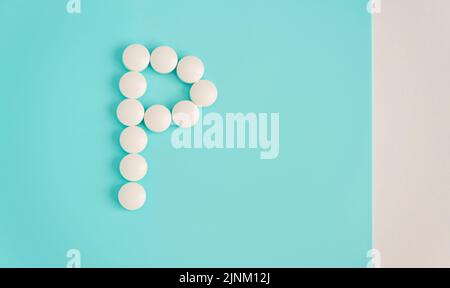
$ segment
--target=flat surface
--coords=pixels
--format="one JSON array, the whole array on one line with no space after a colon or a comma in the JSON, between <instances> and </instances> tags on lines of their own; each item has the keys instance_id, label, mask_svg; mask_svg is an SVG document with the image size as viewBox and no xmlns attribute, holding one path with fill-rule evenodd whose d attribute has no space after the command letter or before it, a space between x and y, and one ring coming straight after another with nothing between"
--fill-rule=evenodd
<instances>
[{"instance_id":1,"label":"flat surface","mask_svg":"<svg viewBox=\"0 0 450 288\"><path fill-rule=\"evenodd\" d=\"M1 94L0 107L2 164L0 168L0 266L65 266L67 249L81 250L81 266L86 267L112 266L177 267L203 266L207 267L238 266L243 267L366 266L366 253L371 247L371 23L363 0L206 1L90 1L82 0L82 13L78 15L66 13L66 1L1 0L0 5L0 30L1 40L0 67ZM124 72L120 55L127 45L135 41L151 48L164 44L172 46L182 56L190 54L199 56L206 65L206 78L215 82L219 90L218 102L203 112L280 113L280 153L278 159L267 161L259 160L259 149L221 150L191 149L174 150L170 143L171 130L161 135L149 134L149 145L143 154L149 162L149 173L142 183L148 191L148 201L143 209L135 213L127 212L118 205L117 194L124 181L119 174L119 161L125 154L119 146L119 135L123 128L115 116L115 109L122 99L117 83ZM180 99L187 99L189 86L180 83L174 74L159 76L148 69L145 73L150 88L142 100L145 106L162 102L170 107Z\"/></svg>"},{"instance_id":2,"label":"flat surface","mask_svg":"<svg viewBox=\"0 0 450 288\"><path fill-rule=\"evenodd\" d=\"M448 15L450 2L446 0L425 1L417 0L398 0L394 1L383 1L381 14L374 15L374 160L374 246L381 252L381 264L385 267L450 267L450 216L449 212L450 196L450 139L449 135L450 111L450 82L448 78L450 71L450 19Z\"/></svg>"}]
</instances>

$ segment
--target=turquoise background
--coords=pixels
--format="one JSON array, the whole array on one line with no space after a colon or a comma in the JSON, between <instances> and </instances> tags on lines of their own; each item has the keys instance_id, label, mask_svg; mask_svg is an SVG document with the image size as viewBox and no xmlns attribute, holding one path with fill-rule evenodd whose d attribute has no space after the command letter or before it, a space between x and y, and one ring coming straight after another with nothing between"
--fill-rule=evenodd
<instances>
[{"instance_id":1,"label":"turquoise background","mask_svg":"<svg viewBox=\"0 0 450 288\"><path fill-rule=\"evenodd\" d=\"M364 267L367 262L366 253L371 247L371 21L366 9L366 0L293 0L271 1L258 0L124 1L81 0L82 13L78 15L66 13L66 0L1 0L0 5L0 66L1 96L0 106L1 134L0 267L66 267L66 250L74 248L81 250L82 267L344 267ZM116 199L118 190L124 182L118 171L118 163L125 154L119 146L118 138L123 128L115 116L115 109L123 98L118 89L118 80L125 71L121 63L121 54L127 44L138 42L152 48L162 44L170 45L182 55L198 55L206 65L206 78L213 80L219 88L218 103L204 112L280 112L280 156L275 160L260 160L258 149L227 150L186 149L176 150L170 145L170 131L160 135L149 134L149 145L143 154L149 162L149 173L142 182L148 193L148 201L142 210L132 213L121 208ZM159 76L149 69L145 74L149 82L149 90L142 100L146 107L155 102L171 106L178 100L187 98L189 86L180 83L175 75Z\"/></svg>"}]
</instances>

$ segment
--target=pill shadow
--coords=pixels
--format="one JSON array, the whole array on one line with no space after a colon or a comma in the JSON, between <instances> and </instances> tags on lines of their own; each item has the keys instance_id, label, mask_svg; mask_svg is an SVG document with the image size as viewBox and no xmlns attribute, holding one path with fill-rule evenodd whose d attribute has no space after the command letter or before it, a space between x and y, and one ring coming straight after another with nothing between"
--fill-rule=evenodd
<instances>
[{"instance_id":1,"label":"pill shadow","mask_svg":"<svg viewBox=\"0 0 450 288\"><path fill-rule=\"evenodd\" d=\"M117 121L117 127L111 134L111 140L114 144L114 153L112 154L111 165L110 169L114 178L114 183L116 184L111 185L110 197L111 201L113 201L115 206L119 208L121 207L119 203L117 198L119 190L122 185L126 183L126 182L121 175L119 168L121 159L125 156L125 153L120 146L119 140L121 131L121 124L117 120L113 118L113 121Z\"/></svg>"},{"instance_id":2,"label":"pill shadow","mask_svg":"<svg viewBox=\"0 0 450 288\"><path fill-rule=\"evenodd\" d=\"M123 185L124 183L122 184L117 184L112 186L110 192L110 199L115 207L115 208L119 209L123 209L118 200L118 194L120 189Z\"/></svg>"},{"instance_id":3,"label":"pill shadow","mask_svg":"<svg viewBox=\"0 0 450 288\"><path fill-rule=\"evenodd\" d=\"M109 198L117 209L121 209L121 206L118 200L118 193L120 189L126 182L123 178L120 173L119 167L121 159L125 156L125 153L120 146L120 135L124 127L117 118L116 113L117 108L121 101L125 100L119 89L119 80L126 71L126 70L122 63L122 54L127 45L124 43L115 48L111 54L111 58L114 63L115 71L110 81L110 90L112 91L110 103L107 109L108 116L114 124L114 128L110 133L114 149L114 152L111 154L110 167L113 177L111 186L109 192Z\"/></svg>"}]
</instances>

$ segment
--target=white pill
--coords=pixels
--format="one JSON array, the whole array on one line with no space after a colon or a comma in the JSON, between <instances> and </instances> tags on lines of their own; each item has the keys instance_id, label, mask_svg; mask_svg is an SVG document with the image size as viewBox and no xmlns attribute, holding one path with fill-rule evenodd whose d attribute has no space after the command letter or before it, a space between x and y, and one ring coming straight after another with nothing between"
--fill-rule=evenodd
<instances>
[{"instance_id":1,"label":"white pill","mask_svg":"<svg viewBox=\"0 0 450 288\"><path fill-rule=\"evenodd\" d=\"M144 108L142 104L138 101L134 99L124 99L119 105L116 112L118 118L120 122L126 126L135 126L142 122L144 115Z\"/></svg>"},{"instance_id":2,"label":"white pill","mask_svg":"<svg viewBox=\"0 0 450 288\"><path fill-rule=\"evenodd\" d=\"M169 109L162 105L154 105L146 110L144 117L144 121L148 129L154 132L159 133L163 132L170 127L172 118Z\"/></svg>"},{"instance_id":3,"label":"white pill","mask_svg":"<svg viewBox=\"0 0 450 288\"><path fill-rule=\"evenodd\" d=\"M193 84L193 85L190 90L190 97L191 99L197 106L202 107L206 107L210 106L216 102L218 92L216 87L211 81L207 80L201 80Z\"/></svg>"},{"instance_id":4,"label":"white pill","mask_svg":"<svg viewBox=\"0 0 450 288\"><path fill-rule=\"evenodd\" d=\"M187 56L183 58L182 58L178 64L177 70L177 74L180 79L184 82L189 84L194 83L198 81L203 77L204 73L204 65L202 61L198 58L194 56Z\"/></svg>"},{"instance_id":5,"label":"white pill","mask_svg":"<svg viewBox=\"0 0 450 288\"><path fill-rule=\"evenodd\" d=\"M124 96L128 98L135 99L142 97L145 93L147 89L147 82L145 78L141 73L132 71L133 72L128 72L122 76L119 83L119 87L121 92Z\"/></svg>"},{"instance_id":6,"label":"white pill","mask_svg":"<svg viewBox=\"0 0 450 288\"><path fill-rule=\"evenodd\" d=\"M121 160L120 167L120 173L126 180L131 181L138 181L142 179L146 175L148 167L145 158L140 155L136 154L129 154Z\"/></svg>"},{"instance_id":7,"label":"white pill","mask_svg":"<svg viewBox=\"0 0 450 288\"><path fill-rule=\"evenodd\" d=\"M145 46L138 44L132 44L125 49L122 56L123 62L126 68L132 71L137 71L139 72L144 70L148 67L150 60L150 54L148 50Z\"/></svg>"},{"instance_id":8,"label":"white pill","mask_svg":"<svg viewBox=\"0 0 450 288\"><path fill-rule=\"evenodd\" d=\"M131 182L122 186L118 194L118 198L121 205L126 209L132 211L140 209L146 201L146 193L144 188L138 183Z\"/></svg>"},{"instance_id":9,"label":"white pill","mask_svg":"<svg viewBox=\"0 0 450 288\"><path fill-rule=\"evenodd\" d=\"M155 49L154 49L151 55L151 65L153 69L159 73L163 74L167 74L171 72L176 68L178 60L178 57L176 53L171 47L165 46L161 46Z\"/></svg>"},{"instance_id":10,"label":"white pill","mask_svg":"<svg viewBox=\"0 0 450 288\"><path fill-rule=\"evenodd\" d=\"M148 140L146 132L141 128L136 126L132 126L125 129L124 129L120 136L120 144L123 149L127 152L132 154L139 153L144 150L147 145Z\"/></svg>"},{"instance_id":11,"label":"white pill","mask_svg":"<svg viewBox=\"0 0 450 288\"><path fill-rule=\"evenodd\" d=\"M179 126L183 128L189 128L193 126L198 122L199 118L199 110L198 108L193 102L189 101L179 101L174 107L172 111L172 118L174 123Z\"/></svg>"}]
</instances>

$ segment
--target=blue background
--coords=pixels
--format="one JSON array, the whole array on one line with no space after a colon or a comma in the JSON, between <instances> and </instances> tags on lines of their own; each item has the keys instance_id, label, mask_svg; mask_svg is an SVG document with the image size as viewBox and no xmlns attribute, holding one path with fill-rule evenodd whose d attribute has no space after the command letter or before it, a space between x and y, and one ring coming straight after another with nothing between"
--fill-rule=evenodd
<instances>
[{"instance_id":1,"label":"blue background","mask_svg":"<svg viewBox=\"0 0 450 288\"><path fill-rule=\"evenodd\" d=\"M0 267L66 267L66 250L74 248L81 250L82 267L243 267L366 266L366 253L371 247L371 19L365 8L366 0L295 0L267 1L261 0L121 1L81 0L82 14L66 13L66 0L1 0L0 5L0 79L1 87L0 106L1 134ZM206 65L206 78L213 80L219 88L219 101L204 112L280 112L280 154L277 160L260 160L257 149L227 150L186 149L176 150L170 145L170 131L160 135L149 134L149 145L143 154L149 162L149 173L142 182L148 192L148 201L141 211L130 213L121 208L117 201L118 188L125 183L118 171L119 160L126 154L119 148L118 138L123 128L115 116L115 109L123 98L118 89L118 81L125 70L121 62L121 54L127 44L142 43L150 49L163 44L172 46L182 56L190 54L199 56ZM180 83L175 75L159 76L149 69L145 72L150 88L142 100L145 107L156 102L171 106L180 99L187 99L189 86Z\"/></svg>"}]
</instances>

